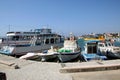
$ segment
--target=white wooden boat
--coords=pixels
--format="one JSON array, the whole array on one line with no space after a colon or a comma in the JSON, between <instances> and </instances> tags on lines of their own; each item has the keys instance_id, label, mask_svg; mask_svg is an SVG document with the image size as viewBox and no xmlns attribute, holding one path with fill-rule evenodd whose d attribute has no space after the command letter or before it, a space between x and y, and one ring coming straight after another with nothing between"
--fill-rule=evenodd
<instances>
[{"instance_id":1,"label":"white wooden boat","mask_svg":"<svg viewBox=\"0 0 120 80\"><path fill-rule=\"evenodd\" d=\"M57 52L58 54L57 49L53 48L53 46L51 46L51 50L50 48L46 53L39 53L37 54L41 57L41 61L45 61L50 60L57 58Z\"/></svg>"},{"instance_id":2,"label":"white wooden boat","mask_svg":"<svg viewBox=\"0 0 120 80\"><path fill-rule=\"evenodd\" d=\"M57 52L57 50L55 48L54 50L52 45L51 48L52 49L47 50L47 52L45 51L41 52L43 53L39 53L35 52L37 53L33 52L30 52L25 55L21 56L20 59L32 59L36 60L37 59L41 61L43 62L46 61L57 58L57 54L56 56ZM40 59L38 59L38 58L39 58Z\"/></svg>"},{"instance_id":3,"label":"white wooden boat","mask_svg":"<svg viewBox=\"0 0 120 80\"><path fill-rule=\"evenodd\" d=\"M27 54L20 57L19 59L24 59L28 60L33 59L31 60L39 58L41 58L37 55L39 54L29 52L28 54L27 52Z\"/></svg>"},{"instance_id":4,"label":"white wooden boat","mask_svg":"<svg viewBox=\"0 0 120 80\"><path fill-rule=\"evenodd\" d=\"M70 61L74 59L75 59L80 56L80 48L79 48L76 40L72 39L68 40L65 40L64 43L64 47L58 50L58 52L59 52L57 56L58 56L59 60L62 62Z\"/></svg>"}]
</instances>

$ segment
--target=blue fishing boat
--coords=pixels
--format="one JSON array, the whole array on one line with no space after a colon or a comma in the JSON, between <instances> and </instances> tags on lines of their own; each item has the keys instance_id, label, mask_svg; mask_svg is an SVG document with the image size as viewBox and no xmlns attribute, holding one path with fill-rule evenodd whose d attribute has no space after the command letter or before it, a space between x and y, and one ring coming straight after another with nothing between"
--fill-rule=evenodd
<instances>
[{"instance_id":1,"label":"blue fishing boat","mask_svg":"<svg viewBox=\"0 0 120 80\"><path fill-rule=\"evenodd\" d=\"M90 53L92 54L82 54L84 57L85 61L96 60L102 60L100 59L105 60L106 60L106 56L101 56L94 53Z\"/></svg>"},{"instance_id":2,"label":"blue fishing boat","mask_svg":"<svg viewBox=\"0 0 120 80\"><path fill-rule=\"evenodd\" d=\"M100 40L88 40L80 39L79 38L78 43L81 49L81 55L85 61L87 61L92 60L97 58L98 59L105 60L108 58L106 56L101 54L99 51L98 46L98 42L99 44Z\"/></svg>"}]
</instances>

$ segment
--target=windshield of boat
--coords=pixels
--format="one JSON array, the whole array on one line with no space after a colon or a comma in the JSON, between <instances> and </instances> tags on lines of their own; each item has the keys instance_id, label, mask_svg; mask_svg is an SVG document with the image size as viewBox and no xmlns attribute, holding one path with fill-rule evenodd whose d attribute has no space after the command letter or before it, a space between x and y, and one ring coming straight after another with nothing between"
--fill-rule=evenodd
<instances>
[{"instance_id":1,"label":"windshield of boat","mask_svg":"<svg viewBox=\"0 0 120 80\"><path fill-rule=\"evenodd\" d=\"M105 44L107 47L114 46L109 42Z\"/></svg>"},{"instance_id":2,"label":"windshield of boat","mask_svg":"<svg viewBox=\"0 0 120 80\"><path fill-rule=\"evenodd\" d=\"M99 47L104 47L104 45L102 44L98 44Z\"/></svg>"}]
</instances>

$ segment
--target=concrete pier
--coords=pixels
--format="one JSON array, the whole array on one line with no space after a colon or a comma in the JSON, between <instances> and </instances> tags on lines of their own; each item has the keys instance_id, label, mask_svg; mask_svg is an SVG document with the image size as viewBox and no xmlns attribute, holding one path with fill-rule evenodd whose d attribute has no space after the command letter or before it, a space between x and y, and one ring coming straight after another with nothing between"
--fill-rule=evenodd
<instances>
[{"instance_id":1,"label":"concrete pier","mask_svg":"<svg viewBox=\"0 0 120 80\"><path fill-rule=\"evenodd\" d=\"M91 72L96 71L101 71L112 70L116 70L120 69L120 60L111 60L107 61L101 61L103 62L96 61L88 62L78 63L80 64L76 63L77 64L71 63L67 64L66 66L60 69L60 72L63 73L68 73L81 72L88 72L93 71ZM68 65L70 66L67 66Z\"/></svg>"},{"instance_id":2,"label":"concrete pier","mask_svg":"<svg viewBox=\"0 0 120 80\"><path fill-rule=\"evenodd\" d=\"M120 77L120 60L116 60L100 61L82 62L73 62L63 63L47 62L43 62L27 60L23 60L9 56L3 55L0 54L0 72L2 72L6 73L7 80L118 80Z\"/></svg>"}]
</instances>

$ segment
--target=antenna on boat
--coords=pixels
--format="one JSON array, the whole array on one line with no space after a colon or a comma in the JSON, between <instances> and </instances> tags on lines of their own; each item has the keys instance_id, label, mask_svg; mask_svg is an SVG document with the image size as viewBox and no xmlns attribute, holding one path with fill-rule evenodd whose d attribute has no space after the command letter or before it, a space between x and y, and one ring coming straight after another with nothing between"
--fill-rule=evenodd
<instances>
[{"instance_id":1,"label":"antenna on boat","mask_svg":"<svg viewBox=\"0 0 120 80\"><path fill-rule=\"evenodd\" d=\"M11 37L7 36L7 44L9 47L9 42L10 38ZM9 23L8 28L9 33L10 31L10 29L11 25Z\"/></svg>"},{"instance_id":2,"label":"antenna on boat","mask_svg":"<svg viewBox=\"0 0 120 80\"><path fill-rule=\"evenodd\" d=\"M10 33L10 26L12 25L8 25L8 29Z\"/></svg>"}]
</instances>

